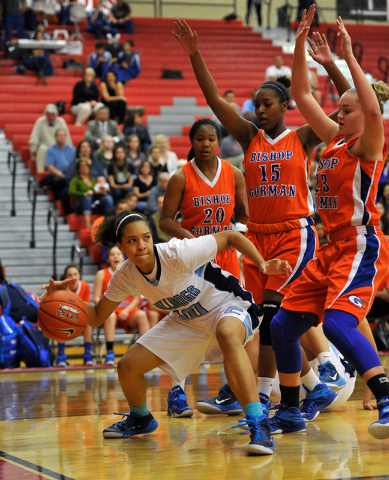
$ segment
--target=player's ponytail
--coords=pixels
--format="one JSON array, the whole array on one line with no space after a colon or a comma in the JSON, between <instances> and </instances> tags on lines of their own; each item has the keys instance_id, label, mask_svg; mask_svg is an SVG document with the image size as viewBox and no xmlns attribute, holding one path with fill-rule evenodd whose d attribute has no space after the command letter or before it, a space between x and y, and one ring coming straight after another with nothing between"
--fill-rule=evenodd
<instances>
[{"instance_id":1,"label":"player's ponytail","mask_svg":"<svg viewBox=\"0 0 389 480\"><path fill-rule=\"evenodd\" d=\"M376 81L371 84L374 91L377 97L380 107L381 112L382 114L384 109L383 107L383 103L389 100L389 85L382 81Z\"/></svg>"}]
</instances>

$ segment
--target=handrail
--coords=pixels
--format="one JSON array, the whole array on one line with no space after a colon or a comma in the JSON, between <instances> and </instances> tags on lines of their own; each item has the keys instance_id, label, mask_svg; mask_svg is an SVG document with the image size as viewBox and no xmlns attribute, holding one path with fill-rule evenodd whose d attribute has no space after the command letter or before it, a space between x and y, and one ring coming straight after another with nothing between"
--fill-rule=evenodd
<instances>
[{"instance_id":1,"label":"handrail","mask_svg":"<svg viewBox=\"0 0 389 480\"><path fill-rule=\"evenodd\" d=\"M48 232L52 235L53 239L52 256L53 274L52 276L54 280L57 280L57 276L56 253L57 246L58 226L58 215L56 211L52 206L48 210L47 220ZM50 224L53 223L53 226Z\"/></svg>"},{"instance_id":2,"label":"handrail","mask_svg":"<svg viewBox=\"0 0 389 480\"><path fill-rule=\"evenodd\" d=\"M12 176L11 191L11 209L10 214L12 217L16 216L15 201L15 190L16 178L17 162L19 158L19 155L15 150L11 149L8 152L7 164L8 168L9 171Z\"/></svg>"},{"instance_id":3,"label":"handrail","mask_svg":"<svg viewBox=\"0 0 389 480\"><path fill-rule=\"evenodd\" d=\"M74 258L76 253L77 254L79 258L78 267L80 273L81 279L82 277L82 271L83 267L84 255L80 247L74 244L73 243L71 250L71 260L73 264L74 262Z\"/></svg>"},{"instance_id":4,"label":"handrail","mask_svg":"<svg viewBox=\"0 0 389 480\"><path fill-rule=\"evenodd\" d=\"M28 199L32 205L31 222L31 231L30 248L35 248L36 245L35 240L35 222L36 204L36 200L38 192L38 186L36 178L33 176L28 177L27 190L27 195Z\"/></svg>"}]
</instances>

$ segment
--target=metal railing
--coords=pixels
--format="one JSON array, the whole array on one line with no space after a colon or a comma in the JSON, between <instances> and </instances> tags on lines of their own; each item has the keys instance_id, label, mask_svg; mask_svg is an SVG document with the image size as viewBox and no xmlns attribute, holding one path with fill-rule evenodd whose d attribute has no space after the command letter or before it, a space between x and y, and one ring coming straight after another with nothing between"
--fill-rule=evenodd
<instances>
[{"instance_id":1,"label":"metal railing","mask_svg":"<svg viewBox=\"0 0 389 480\"><path fill-rule=\"evenodd\" d=\"M57 266L56 251L57 247L58 225L58 215L56 211L52 206L48 210L47 220L48 232L52 235L53 239L52 254L52 260L53 274L52 276L54 280L57 280Z\"/></svg>"},{"instance_id":2,"label":"metal railing","mask_svg":"<svg viewBox=\"0 0 389 480\"><path fill-rule=\"evenodd\" d=\"M11 209L10 214L12 217L16 216L15 201L15 190L16 178L17 164L19 160L19 155L17 151L12 149L11 148L8 152L7 164L8 168L8 169L12 177L11 186Z\"/></svg>"},{"instance_id":3,"label":"metal railing","mask_svg":"<svg viewBox=\"0 0 389 480\"><path fill-rule=\"evenodd\" d=\"M84 255L80 247L74 244L73 244L71 248L71 262L75 264L74 260L76 255L78 256L78 268L80 273L81 279L82 277L82 271L83 267Z\"/></svg>"},{"instance_id":4,"label":"metal railing","mask_svg":"<svg viewBox=\"0 0 389 480\"><path fill-rule=\"evenodd\" d=\"M28 178L27 189L27 196L32 206L31 217L31 223L30 227L31 231L30 244L30 248L35 248L36 245L35 240L35 221L36 205L36 201L39 189L39 187L36 179L33 175Z\"/></svg>"}]
</instances>

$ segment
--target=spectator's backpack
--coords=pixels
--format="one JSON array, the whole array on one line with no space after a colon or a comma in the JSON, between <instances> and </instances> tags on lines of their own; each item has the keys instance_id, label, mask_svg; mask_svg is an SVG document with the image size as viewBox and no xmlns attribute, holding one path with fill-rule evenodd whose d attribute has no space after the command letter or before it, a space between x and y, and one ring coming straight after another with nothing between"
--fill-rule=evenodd
<instances>
[{"instance_id":1,"label":"spectator's backpack","mask_svg":"<svg viewBox=\"0 0 389 480\"><path fill-rule=\"evenodd\" d=\"M0 317L0 369L13 368L18 368L20 364L17 345L18 339L18 328L16 324L12 318L5 311Z\"/></svg>"},{"instance_id":2,"label":"spectator's backpack","mask_svg":"<svg viewBox=\"0 0 389 480\"><path fill-rule=\"evenodd\" d=\"M38 305L26 291L16 283L8 283L3 279L4 284L0 285L0 303L3 307L3 311L7 313L14 320L18 322L22 320L28 320L35 323L37 322Z\"/></svg>"},{"instance_id":3,"label":"spectator's backpack","mask_svg":"<svg viewBox=\"0 0 389 480\"><path fill-rule=\"evenodd\" d=\"M28 368L35 367L52 367L54 360L54 356L47 339L38 327L37 327L27 320L20 321L20 324L18 334L18 348L19 358L25 363Z\"/></svg>"}]
</instances>

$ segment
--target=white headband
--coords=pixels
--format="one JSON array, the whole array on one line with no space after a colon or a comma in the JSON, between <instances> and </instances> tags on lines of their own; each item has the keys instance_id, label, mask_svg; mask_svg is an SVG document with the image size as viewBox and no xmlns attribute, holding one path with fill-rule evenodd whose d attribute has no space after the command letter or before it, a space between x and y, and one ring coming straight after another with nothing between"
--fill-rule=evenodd
<instances>
[{"instance_id":1,"label":"white headband","mask_svg":"<svg viewBox=\"0 0 389 480\"><path fill-rule=\"evenodd\" d=\"M139 214L135 213L130 213L132 214L127 215L124 217L122 219L119 223L116 230L116 237L117 237L119 229L122 223L128 218L132 216L136 216L140 218L141 220L145 221L144 217Z\"/></svg>"}]
</instances>

